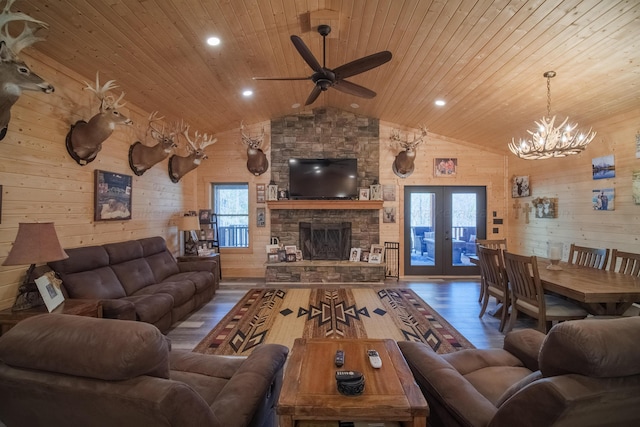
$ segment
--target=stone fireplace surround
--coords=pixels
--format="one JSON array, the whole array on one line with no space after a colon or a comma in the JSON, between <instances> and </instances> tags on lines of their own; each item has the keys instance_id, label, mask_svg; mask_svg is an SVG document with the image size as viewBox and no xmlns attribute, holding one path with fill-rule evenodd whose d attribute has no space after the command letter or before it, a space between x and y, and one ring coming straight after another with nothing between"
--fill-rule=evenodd
<instances>
[{"instance_id":1,"label":"stone fireplace surround","mask_svg":"<svg viewBox=\"0 0 640 427\"><path fill-rule=\"evenodd\" d=\"M271 122L271 179L281 188L287 188L289 179L288 162L289 158L358 158L358 187L368 187L379 180L379 119L359 116L349 112L328 108L317 108L310 112L282 117ZM369 248L373 243L379 243L379 210L363 209L344 210L340 209L270 209L271 236L279 238L281 244L300 246L299 229L299 222L309 222L313 224L332 224L344 222L351 222L351 247Z\"/></svg>"}]
</instances>

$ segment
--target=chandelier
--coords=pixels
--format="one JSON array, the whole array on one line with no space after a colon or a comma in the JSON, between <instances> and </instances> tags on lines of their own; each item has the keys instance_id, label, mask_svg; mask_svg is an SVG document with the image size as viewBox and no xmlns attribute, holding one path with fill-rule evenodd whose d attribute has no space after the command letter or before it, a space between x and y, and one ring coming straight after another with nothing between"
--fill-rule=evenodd
<instances>
[{"instance_id":1,"label":"chandelier","mask_svg":"<svg viewBox=\"0 0 640 427\"><path fill-rule=\"evenodd\" d=\"M527 130L531 137L530 139L521 139L517 143L514 138L508 147L514 154L523 159L544 159L554 157L563 157L568 155L577 154L584 150L588 144L592 141L596 134L591 128L586 133L582 133L577 130L577 124L567 124L569 118L567 117L559 126L555 127L556 116L551 117L551 102L550 79L556 76L555 71L547 71L542 75L547 78L547 116L542 118L539 122L535 122L537 128L535 131Z\"/></svg>"}]
</instances>

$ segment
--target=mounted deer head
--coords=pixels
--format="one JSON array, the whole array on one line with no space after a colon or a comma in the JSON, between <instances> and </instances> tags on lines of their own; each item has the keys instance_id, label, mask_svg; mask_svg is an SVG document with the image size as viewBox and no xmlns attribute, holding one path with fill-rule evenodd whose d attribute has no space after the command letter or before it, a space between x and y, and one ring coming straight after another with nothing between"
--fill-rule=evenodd
<instances>
[{"instance_id":1,"label":"mounted deer head","mask_svg":"<svg viewBox=\"0 0 640 427\"><path fill-rule=\"evenodd\" d=\"M390 140L392 141L392 145L398 145L402 151L397 154L391 168L395 174L401 178L405 178L409 176L413 173L417 146L422 143L427 134L427 129L422 126L421 128L421 136L418 138L414 136L414 141L403 141L400 136L400 132L395 129L391 131Z\"/></svg>"},{"instance_id":2,"label":"mounted deer head","mask_svg":"<svg viewBox=\"0 0 640 427\"><path fill-rule=\"evenodd\" d=\"M47 93L53 93L55 88L30 70L23 61L19 60L18 55L20 51L34 43L43 39L34 35L40 28L46 28L47 24L32 18L23 13L11 13L10 9L15 0L8 0L0 16L0 141L5 137L10 119L10 109L20 96L23 90L41 91ZM25 21L21 34L16 37L10 36L9 25L11 21ZM35 24L35 26L28 25Z\"/></svg>"},{"instance_id":3,"label":"mounted deer head","mask_svg":"<svg viewBox=\"0 0 640 427\"><path fill-rule=\"evenodd\" d=\"M88 122L81 120L72 125L66 139L66 146L69 153L74 160L79 164L83 166L93 161L102 147L102 143L111 135L116 125L131 125L133 122L117 110L125 105L120 103L124 95L124 91L117 100L107 94L108 91L117 87L114 79L107 82L101 87L99 81L99 74L97 71L96 78L95 88L87 83L84 89L92 91L100 101L99 113L93 116Z\"/></svg>"},{"instance_id":4,"label":"mounted deer head","mask_svg":"<svg viewBox=\"0 0 640 427\"><path fill-rule=\"evenodd\" d=\"M131 145L129 151L129 164L134 173L138 176L140 176L149 169L166 158L177 146L176 140L177 136L177 130L165 131L164 124L160 130L153 123L161 120L165 117L157 117L157 111L148 116L149 125L147 131L157 143L153 146L147 146L138 141Z\"/></svg>"},{"instance_id":5,"label":"mounted deer head","mask_svg":"<svg viewBox=\"0 0 640 427\"><path fill-rule=\"evenodd\" d=\"M262 130L262 134L258 137L252 138L244 133L244 127L241 122L240 131L241 129L242 142L247 148L247 169L256 176L259 176L268 170L269 164L267 157L260 147L264 140L264 127Z\"/></svg>"},{"instance_id":6,"label":"mounted deer head","mask_svg":"<svg viewBox=\"0 0 640 427\"><path fill-rule=\"evenodd\" d=\"M208 159L204 150L206 147L215 143L218 140L212 136L210 138L207 134L201 135L196 130L193 141L188 132L189 126L181 125L183 131L181 135L184 136L189 145L187 147L190 153L188 156L182 156L172 155L169 159L168 169L170 178L172 182L177 183L185 175L192 170L198 167L203 159Z\"/></svg>"}]
</instances>

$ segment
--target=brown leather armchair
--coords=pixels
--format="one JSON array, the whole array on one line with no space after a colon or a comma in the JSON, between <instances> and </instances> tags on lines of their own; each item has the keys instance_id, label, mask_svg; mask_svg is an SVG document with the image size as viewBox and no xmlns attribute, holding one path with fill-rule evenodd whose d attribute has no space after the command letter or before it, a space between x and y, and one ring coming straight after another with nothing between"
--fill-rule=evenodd
<instances>
[{"instance_id":1,"label":"brown leather armchair","mask_svg":"<svg viewBox=\"0 0 640 427\"><path fill-rule=\"evenodd\" d=\"M542 332L530 329L511 332L506 336L503 349L472 349L439 356L423 343L399 342L399 346L430 406L429 426L488 426L492 427L563 426L589 427L640 425L640 316L614 319L591 319L568 321L555 325L546 337Z\"/></svg>"},{"instance_id":2,"label":"brown leather armchair","mask_svg":"<svg viewBox=\"0 0 640 427\"><path fill-rule=\"evenodd\" d=\"M274 344L257 346L249 357L214 356L182 351L169 351L169 340L154 326L143 322L52 314L45 314L22 321L0 338L0 419L7 427L18 426L112 426L127 427L156 426L206 427L276 426L277 422L275 410L282 379L282 369L288 353L287 347Z\"/></svg>"}]
</instances>

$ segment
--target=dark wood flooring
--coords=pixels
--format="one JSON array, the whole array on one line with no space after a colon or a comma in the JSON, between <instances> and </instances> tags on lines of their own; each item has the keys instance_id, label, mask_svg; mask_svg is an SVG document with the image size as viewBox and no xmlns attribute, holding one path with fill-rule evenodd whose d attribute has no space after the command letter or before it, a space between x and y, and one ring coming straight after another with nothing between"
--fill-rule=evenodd
<instances>
[{"instance_id":1,"label":"dark wood flooring","mask_svg":"<svg viewBox=\"0 0 640 427\"><path fill-rule=\"evenodd\" d=\"M495 307L495 300L491 298L487 312L482 318L478 317L481 306L478 301L479 293L479 278L452 279L426 278L410 278L412 279L388 280L382 285L378 284L369 286L392 288L408 287L415 291L419 296L439 313L477 348L502 348L504 334L498 330L499 319L489 314ZM249 289L257 287L276 287L272 284L267 285L262 279L225 279L211 302L184 320L175 324L167 335L171 339L172 348L192 350L206 335L242 297ZM515 329L535 327L535 320L519 315ZM362 287L366 284L327 284L320 285L306 285L316 287ZM277 287L302 286L283 283Z\"/></svg>"}]
</instances>

